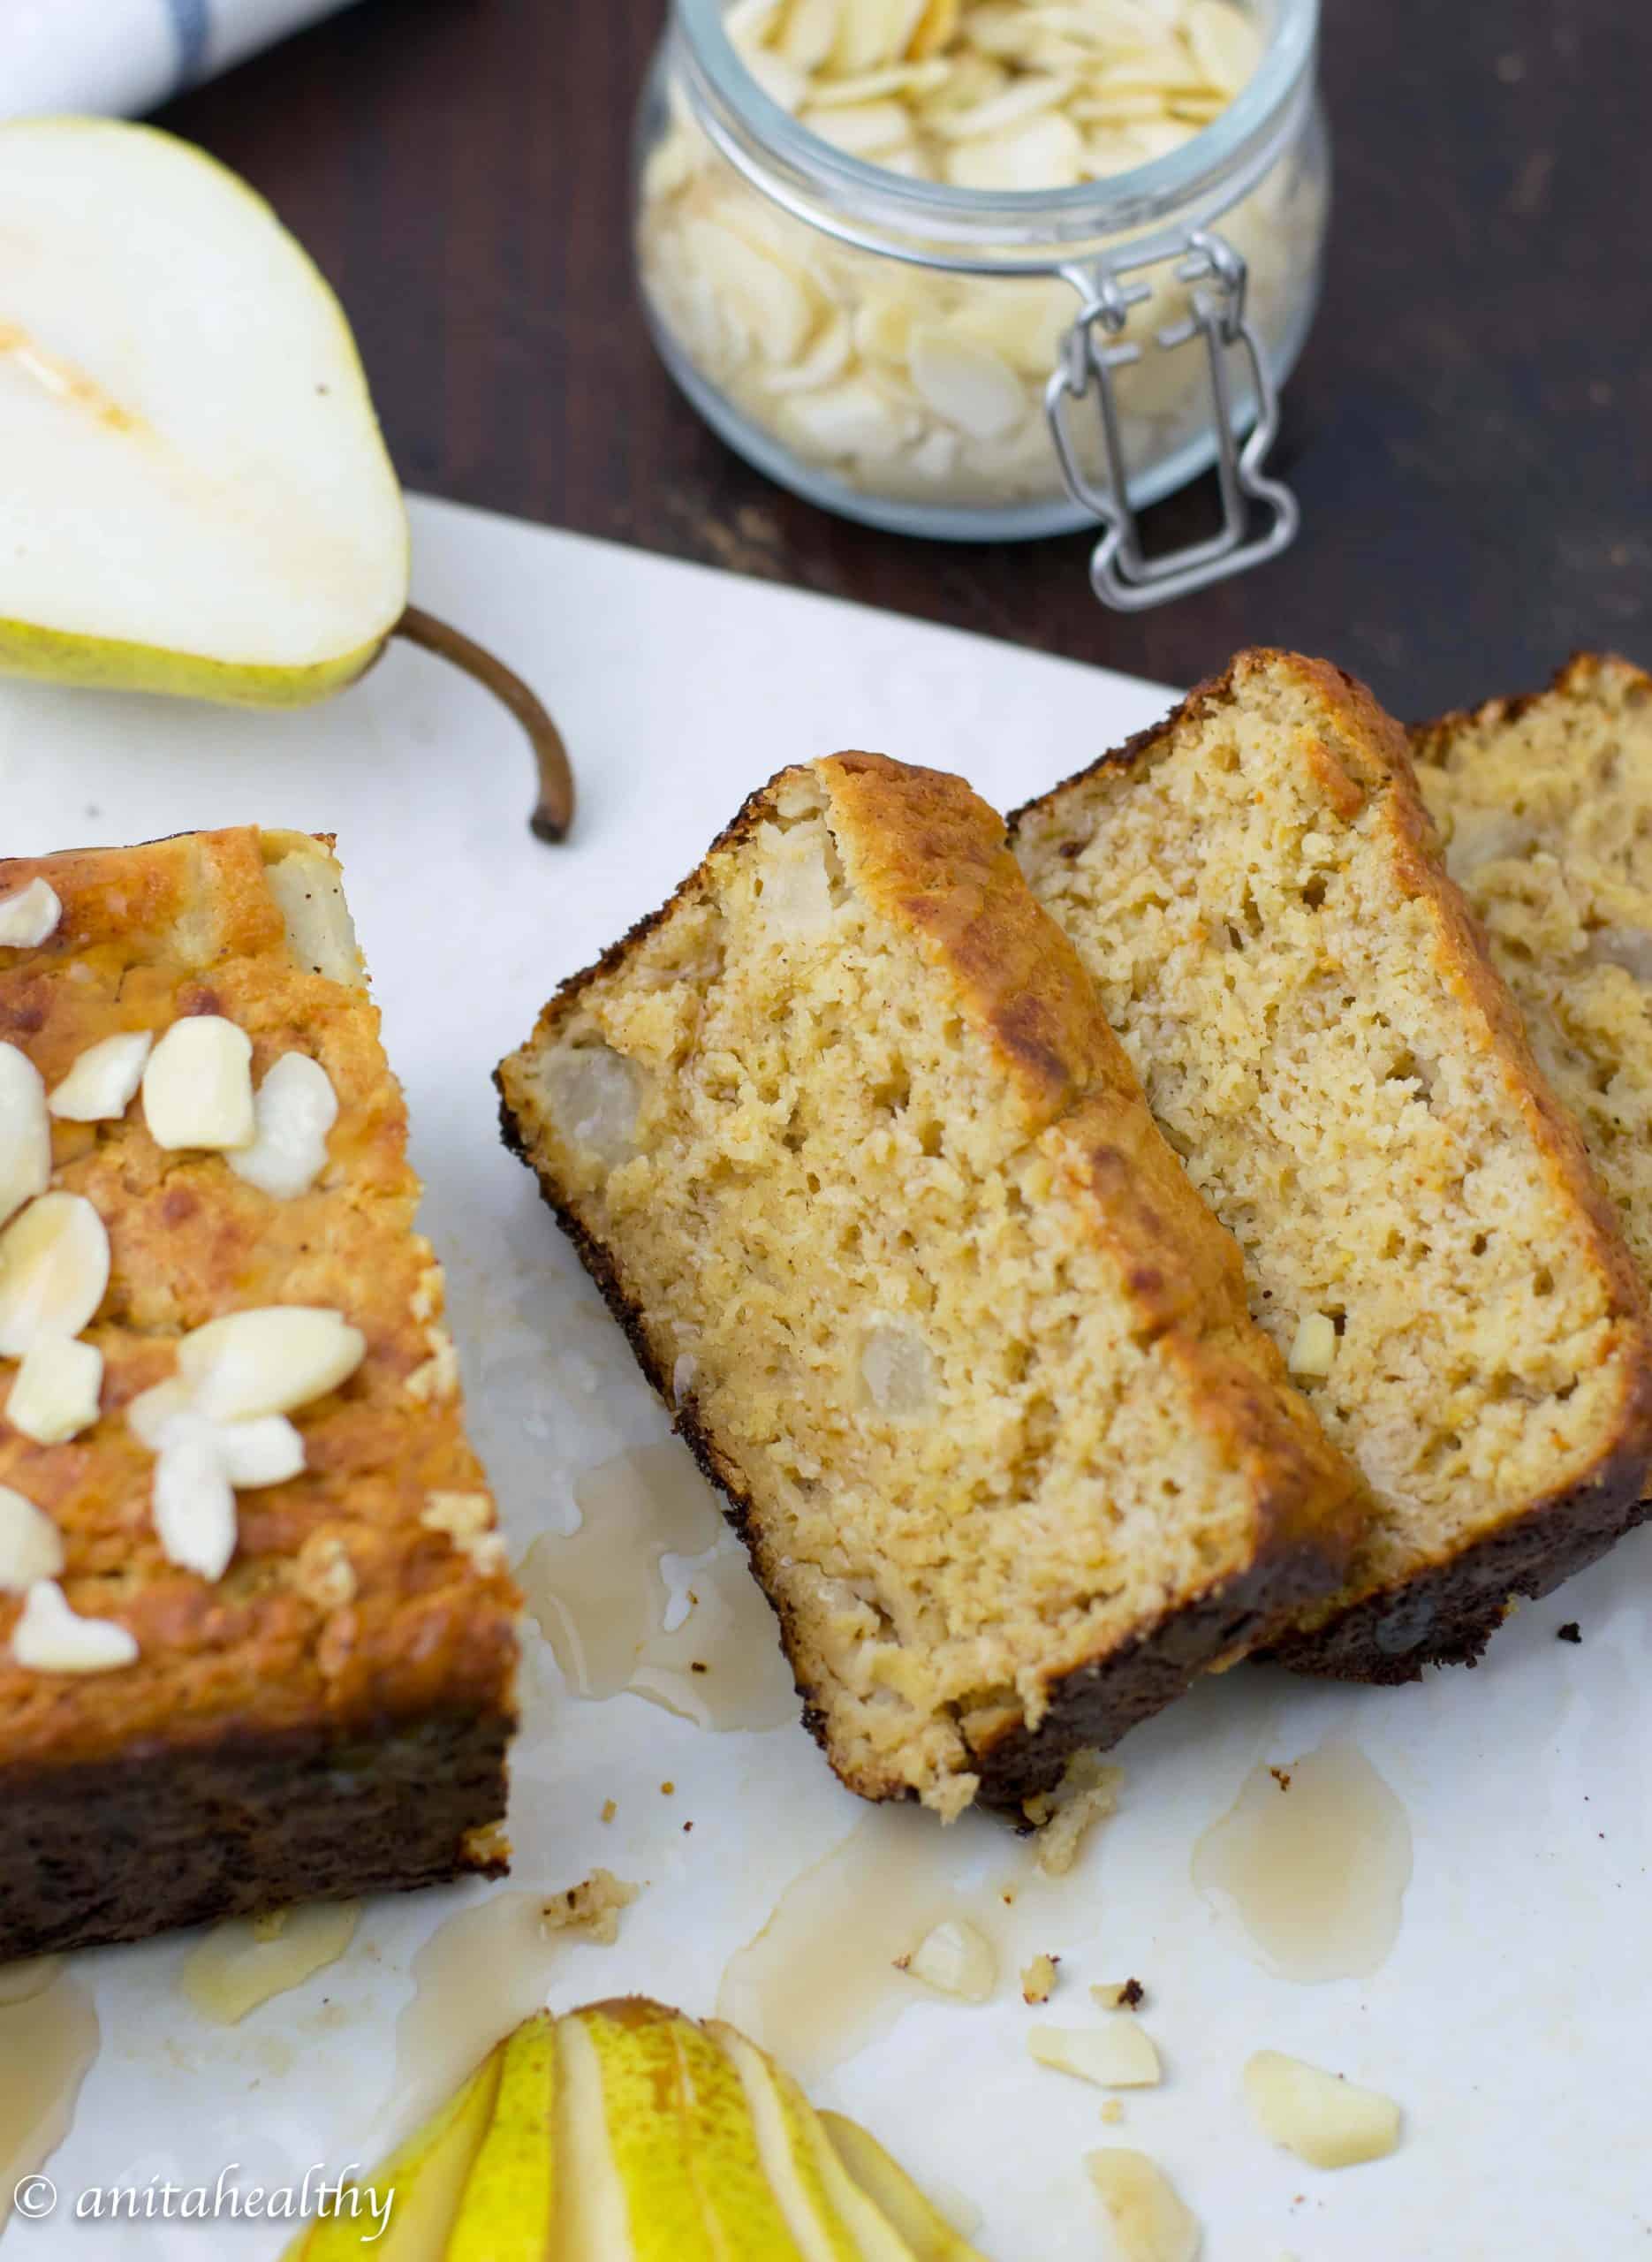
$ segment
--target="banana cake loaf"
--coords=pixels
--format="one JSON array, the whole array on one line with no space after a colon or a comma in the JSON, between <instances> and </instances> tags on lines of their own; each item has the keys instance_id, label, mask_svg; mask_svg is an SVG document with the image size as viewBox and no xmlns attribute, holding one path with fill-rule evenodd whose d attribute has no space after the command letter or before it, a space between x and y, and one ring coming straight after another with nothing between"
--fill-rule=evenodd
<instances>
[{"instance_id":1,"label":"banana cake loaf","mask_svg":"<svg viewBox=\"0 0 1652 2262\"><path fill-rule=\"evenodd\" d=\"M1166 1136L1245 1254L1252 1313L1284 1354L1324 1427L1361 1467L1378 1503L1345 1588L1304 1613L1277 1654L1305 1669L1381 1681L1411 1679L1426 1662L1473 1661L1517 1594L1539 1595L1595 1556L1635 1519L1652 1443L1652 1348L1643 1287L1573 1126L1544 1081L1474 921L1441 865L1402 733L1360 686L1327 664L1258 650L1194 694L1166 722L1019 811L1012 831L1032 888L1078 946Z\"/></svg>"},{"instance_id":2,"label":"banana cake loaf","mask_svg":"<svg viewBox=\"0 0 1652 2262\"><path fill-rule=\"evenodd\" d=\"M512 1727L516 1602L484 1477L465 1435L438 1268L413 1226L420 1188L406 1158L405 1103L386 1064L330 842L246 828L0 863L0 1777L9 1850L0 1871L0 1960L136 1938L175 1924L503 1868L505 1747Z\"/></svg>"},{"instance_id":3,"label":"banana cake loaf","mask_svg":"<svg viewBox=\"0 0 1652 2262\"><path fill-rule=\"evenodd\" d=\"M1416 730L1412 741L1424 798L1443 840L1447 867L1483 924L1495 963L1519 1003L1535 1057L1557 1094L1575 1117L1644 1279L1652 1279L1652 678L1615 656L1579 655L1542 694L1497 701Z\"/></svg>"},{"instance_id":4,"label":"banana cake loaf","mask_svg":"<svg viewBox=\"0 0 1652 2262\"><path fill-rule=\"evenodd\" d=\"M1158 1135L1074 952L1034 901L1004 845L1003 822L958 779L860 753L787 770L754 796L670 902L553 997L528 1043L500 1067L506 1139L526 1158L709 1476L723 1489L779 1621L809 1721L842 1780L868 1798L917 1795L948 1818L974 1799L1007 1805L1053 1786L1075 1749L1106 1743L1178 1692L1199 1668L1262 1637L1339 1579L1363 1505L1358 1477L1321 1435L1269 1340L1247 1318L1239 1256Z\"/></svg>"}]
</instances>

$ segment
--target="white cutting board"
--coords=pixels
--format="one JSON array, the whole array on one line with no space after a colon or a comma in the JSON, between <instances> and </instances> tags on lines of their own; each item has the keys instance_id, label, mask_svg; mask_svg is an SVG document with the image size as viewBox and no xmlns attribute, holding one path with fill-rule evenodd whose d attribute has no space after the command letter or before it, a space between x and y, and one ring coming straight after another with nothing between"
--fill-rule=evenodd
<instances>
[{"instance_id":1,"label":"white cutting board","mask_svg":"<svg viewBox=\"0 0 1652 2262\"><path fill-rule=\"evenodd\" d=\"M1484 1666L1394 1693L1322 1688L1250 1668L1206 1688L1126 1742L1124 1803L1048 1907L1047 1938L1072 1979L1046 2015L1086 2024L1085 1980L1143 1977L1169 2078L1104 2130L1096 2091L1031 2065L1013 1978L979 2011L916 2000L894 2032L816 2089L870 2124L920 2176L980 2205L979 2244L998 2262L1075 2262L1109 2251L1081 2155L1115 2138L1156 2154L1205 2223L1207 2262L1386 2262L1652 2253L1652 2176L1646 2137L1652 2005L1652 1704L1648 1614L1652 1538L1644 1536L1503 1633ZM524 1171L499 1147L490 1073L556 983L663 898L750 788L786 762L858 746L959 770L1002 808L1042 787L1162 711L1157 688L933 627L430 502L414 506L417 598L493 644L542 688L573 748L581 795L576 836L558 851L529 838L529 766L512 724L463 679L403 648L336 703L287 717L0 686L0 852L34 853L246 821L336 831L429 1192L426 1222L446 1263L474 1429L517 1552L566 1507L571 1478L625 1444L664 1437L664 1420L617 1360L596 1395L569 1382L555 1341L588 1294ZM278 2251L269 2226L74 2224L69 2199L94 2185L208 2182L232 2162L244 2185L294 2182L311 2162L371 2162L405 2127L407 2101L391 2094L395 2030L413 1954L438 1922L488 1890L474 1886L371 1905L345 1961L229 2032L201 2024L176 1992L182 1942L87 1956L104 2041L51 2173L64 2197L56 2220L4 2233L7 2254L186 2262ZM729 1956L760 1929L783 1889L861 1818L800 1729L714 1736L626 1695L598 1706L565 1696L547 1648L530 1636L535 1693L516 1769L517 1883L566 1886L599 1863L647 1886L612 1948L571 1948L552 1976L553 2007L638 1989L705 2014ZM1353 1735L1409 1810L1416 1861L1397 1946L1371 1979L1295 1986L1259 1969L1190 1882L1191 1849L1259 1760L1290 1760L1334 1733ZM1396 2094L1407 2111L1405 2147L1388 2161L1326 2175L1269 2150L1247 2121L1239 2069L1263 2045L1293 2052ZM1554 1639L1569 1618L1583 1622L1581 1648Z\"/></svg>"}]
</instances>

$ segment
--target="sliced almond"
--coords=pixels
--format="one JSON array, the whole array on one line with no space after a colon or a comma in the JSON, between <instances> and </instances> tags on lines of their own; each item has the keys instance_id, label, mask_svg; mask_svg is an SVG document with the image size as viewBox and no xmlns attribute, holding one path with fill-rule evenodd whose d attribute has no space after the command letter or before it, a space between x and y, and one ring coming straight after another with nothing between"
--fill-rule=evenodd
<instances>
[{"instance_id":1,"label":"sliced almond","mask_svg":"<svg viewBox=\"0 0 1652 2262\"><path fill-rule=\"evenodd\" d=\"M985 2001L992 1994L997 1980L997 1955L990 1942L974 1926L960 1920L947 1919L928 1932L906 1962L909 1972L938 1993L974 2002Z\"/></svg>"},{"instance_id":2,"label":"sliced almond","mask_svg":"<svg viewBox=\"0 0 1652 2262\"><path fill-rule=\"evenodd\" d=\"M245 1031L222 1015L208 1014L186 1018L169 1028L155 1046L140 1080L145 1119L152 1139L164 1150L223 1150L250 1146L257 1131L251 1075L252 1044Z\"/></svg>"},{"instance_id":3,"label":"sliced almond","mask_svg":"<svg viewBox=\"0 0 1652 2262\"><path fill-rule=\"evenodd\" d=\"M891 61L905 51L925 0L841 0L837 34L830 60L837 74L863 72Z\"/></svg>"},{"instance_id":4,"label":"sliced almond","mask_svg":"<svg viewBox=\"0 0 1652 2262\"><path fill-rule=\"evenodd\" d=\"M791 0L784 20L772 42L777 52L801 72L810 72L824 64L837 44L843 0Z\"/></svg>"},{"instance_id":5,"label":"sliced almond","mask_svg":"<svg viewBox=\"0 0 1652 2262\"><path fill-rule=\"evenodd\" d=\"M108 1288L110 1245L99 1211L83 1196L59 1192L42 1195L19 1213L0 1235L0 1356L20 1358L42 1337L77 1335L92 1319Z\"/></svg>"},{"instance_id":6,"label":"sliced almond","mask_svg":"<svg viewBox=\"0 0 1652 2262\"><path fill-rule=\"evenodd\" d=\"M151 1032L120 1033L95 1044L79 1055L66 1076L51 1091L49 1104L50 1114L62 1120L82 1122L119 1120L137 1092L155 1040Z\"/></svg>"},{"instance_id":7,"label":"sliced almond","mask_svg":"<svg viewBox=\"0 0 1652 2262\"><path fill-rule=\"evenodd\" d=\"M70 1606L59 1585L50 1579L32 1584L12 1635L11 1648L16 1664L33 1671L78 1674L115 1670L134 1663L139 1656L138 1643L127 1628L113 1621L80 1617Z\"/></svg>"},{"instance_id":8,"label":"sliced almond","mask_svg":"<svg viewBox=\"0 0 1652 2262\"><path fill-rule=\"evenodd\" d=\"M1072 186L1082 178L1085 144L1079 128L1065 115L1054 112L1037 118L1014 132L959 141L948 156L947 178L954 186L986 190L1013 192Z\"/></svg>"},{"instance_id":9,"label":"sliced almond","mask_svg":"<svg viewBox=\"0 0 1652 2262\"><path fill-rule=\"evenodd\" d=\"M822 110L852 106L875 102L892 95L904 97L934 91L951 76L947 65L902 62L850 78L815 82L808 96L814 107Z\"/></svg>"},{"instance_id":10,"label":"sliced almond","mask_svg":"<svg viewBox=\"0 0 1652 2262\"><path fill-rule=\"evenodd\" d=\"M877 460L897 455L909 436L906 421L864 378L849 378L829 387L786 399L782 405L783 429L791 444L807 457L832 461L856 456Z\"/></svg>"},{"instance_id":11,"label":"sliced almond","mask_svg":"<svg viewBox=\"0 0 1652 2262\"><path fill-rule=\"evenodd\" d=\"M33 948L45 941L57 929L62 918L62 904L53 887L39 877L0 899L0 947Z\"/></svg>"},{"instance_id":12,"label":"sliced almond","mask_svg":"<svg viewBox=\"0 0 1652 2262\"><path fill-rule=\"evenodd\" d=\"M1026 388L1012 368L988 348L957 338L941 328L924 325L913 329L908 364L914 386L931 408L973 437L985 441L1012 430L1027 414Z\"/></svg>"},{"instance_id":13,"label":"sliced almond","mask_svg":"<svg viewBox=\"0 0 1652 2262\"><path fill-rule=\"evenodd\" d=\"M1399 2106L1391 2099L1276 2051L1254 2053L1244 2068L1245 2096L1265 2136L1310 2164L1329 2169L1383 2158L1398 2146L1401 2117Z\"/></svg>"},{"instance_id":14,"label":"sliced almond","mask_svg":"<svg viewBox=\"0 0 1652 2262\"><path fill-rule=\"evenodd\" d=\"M43 1081L31 1061L17 1046L0 1041L0 1226L25 1203L43 1193L49 1183L51 1168L51 1135Z\"/></svg>"},{"instance_id":15,"label":"sliced almond","mask_svg":"<svg viewBox=\"0 0 1652 2262\"><path fill-rule=\"evenodd\" d=\"M716 221L701 217L687 222L685 232L685 252L694 266L715 285L723 301L740 320L747 334L769 361L788 364L801 352L815 325L818 304L803 275L752 245L743 236Z\"/></svg>"},{"instance_id":16,"label":"sliced almond","mask_svg":"<svg viewBox=\"0 0 1652 2262\"><path fill-rule=\"evenodd\" d=\"M935 131L944 138L957 141L1004 135L1034 117L1055 110L1073 92L1071 80L1041 74L1019 78L1002 92L973 107L936 120Z\"/></svg>"},{"instance_id":17,"label":"sliced almond","mask_svg":"<svg viewBox=\"0 0 1652 2262\"><path fill-rule=\"evenodd\" d=\"M1038 2062L1095 2084L1108 2088L1156 2086L1162 2079L1161 2063L1154 2043L1133 2018L1121 2014L1097 2029L1071 2030L1041 2026L1030 2030L1028 2049Z\"/></svg>"},{"instance_id":18,"label":"sliced almond","mask_svg":"<svg viewBox=\"0 0 1652 2262\"><path fill-rule=\"evenodd\" d=\"M163 1550L169 1560L216 1583L227 1567L238 1544L235 1496L214 1439L201 1428L175 1430L163 1445L155 1464L152 1508L154 1525Z\"/></svg>"},{"instance_id":19,"label":"sliced almond","mask_svg":"<svg viewBox=\"0 0 1652 2262\"><path fill-rule=\"evenodd\" d=\"M239 1311L212 1321L181 1340L178 1353L178 1372L200 1412L209 1420L227 1423L290 1412L336 1389L355 1371L366 1353L366 1338L332 1309L280 1306Z\"/></svg>"},{"instance_id":20,"label":"sliced almond","mask_svg":"<svg viewBox=\"0 0 1652 2262\"><path fill-rule=\"evenodd\" d=\"M1229 96L1237 94L1254 74L1262 52L1260 39L1254 25L1244 12L1223 0L1193 0L1186 18L1186 34L1193 57L1210 87Z\"/></svg>"},{"instance_id":21,"label":"sliced almond","mask_svg":"<svg viewBox=\"0 0 1652 2262\"><path fill-rule=\"evenodd\" d=\"M302 1433L284 1415L270 1415L249 1420L212 1426L211 1439L229 1482L238 1490L261 1488L285 1482L299 1474L307 1463Z\"/></svg>"},{"instance_id":22,"label":"sliced almond","mask_svg":"<svg viewBox=\"0 0 1652 2262\"><path fill-rule=\"evenodd\" d=\"M743 57L749 72L768 96L788 113L795 113L807 95L809 88L808 78L781 57L762 47L746 50Z\"/></svg>"},{"instance_id":23,"label":"sliced almond","mask_svg":"<svg viewBox=\"0 0 1652 2262\"><path fill-rule=\"evenodd\" d=\"M71 1336L38 1336L23 1358L6 1400L5 1416L11 1427L38 1444L50 1446L68 1441L97 1422L103 1365L102 1353L94 1346Z\"/></svg>"},{"instance_id":24,"label":"sliced almond","mask_svg":"<svg viewBox=\"0 0 1652 2262\"><path fill-rule=\"evenodd\" d=\"M1087 2154L1085 2165L1103 2204L1122 2262L1196 2262L1201 2242L1201 2228L1161 2168L1148 2155L1128 2148L1110 2146Z\"/></svg>"},{"instance_id":25,"label":"sliced almond","mask_svg":"<svg viewBox=\"0 0 1652 2262\"><path fill-rule=\"evenodd\" d=\"M764 391L772 396L810 391L834 381L846 368L852 356L853 339L847 316L835 312L801 359L788 368L766 371L760 380Z\"/></svg>"},{"instance_id":26,"label":"sliced almond","mask_svg":"<svg viewBox=\"0 0 1652 2262\"><path fill-rule=\"evenodd\" d=\"M328 1159L328 1136L337 1119L338 1104L332 1083L320 1063L305 1054L295 1052L281 1056L266 1073L254 1097L255 1135L251 1144L227 1155L230 1169L277 1200L292 1200L310 1190Z\"/></svg>"},{"instance_id":27,"label":"sliced almond","mask_svg":"<svg viewBox=\"0 0 1652 2262\"><path fill-rule=\"evenodd\" d=\"M913 138L910 115L899 102L887 99L831 109L812 102L800 110L799 121L811 132L848 155L876 160L909 147Z\"/></svg>"},{"instance_id":28,"label":"sliced almond","mask_svg":"<svg viewBox=\"0 0 1652 2262\"><path fill-rule=\"evenodd\" d=\"M191 1394L186 1385L174 1377L134 1397L127 1405L125 1415L128 1424L141 1444L151 1452L158 1451L171 1428L181 1421L194 1418Z\"/></svg>"},{"instance_id":29,"label":"sliced almond","mask_svg":"<svg viewBox=\"0 0 1652 2262\"><path fill-rule=\"evenodd\" d=\"M1057 1959L1047 1953L1035 1955L1020 1973L1022 2000L1030 2006L1041 2005L1048 2000L1057 1984Z\"/></svg>"},{"instance_id":30,"label":"sliced almond","mask_svg":"<svg viewBox=\"0 0 1652 2262\"><path fill-rule=\"evenodd\" d=\"M12 1487L0 1486L0 1592L24 1593L37 1582L55 1578L64 1567L64 1551L61 1534L51 1518Z\"/></svg>"},{"instance_id":31,"label":"sliced almond","mask_svg":"<svg viewBox=\"0 0 1652 2262\"><path fill-rule=\"evenodd\" d=\"M724 16L724 28L732 44L743 51L764 40L774 27L784 0L734 0Z\"/></svg>"},{"instance_id":32,"label":"sliced almond","mask_svg":"<svg viewBox=\"0 0 1652 2262\"><path fill-rule=\"evenodd\" d=\"M937 55L951 41L959 28L960 0L925 0L925 4L909 41L906 51L911 58L920 60Z\"/></svg>"}]
</instances>

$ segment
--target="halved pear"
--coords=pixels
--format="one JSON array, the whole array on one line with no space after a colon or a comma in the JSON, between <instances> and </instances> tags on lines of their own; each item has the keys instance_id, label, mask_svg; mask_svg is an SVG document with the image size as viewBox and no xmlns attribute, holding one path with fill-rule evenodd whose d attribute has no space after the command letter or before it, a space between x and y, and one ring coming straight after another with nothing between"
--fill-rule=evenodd
<instances>
[{"instance_id":1,"label":"halved pear","mask_svg":"<svg viewBox=\"0 0 1652 2262\"><path fill-rule=\"evenodd\" d=\"M405 512L348 325L330 288L262 199L201 150L155 129L99 118L16 120L0 128L0 215L6 247L0 292L0 452L6 463L7 541L0 546L0 657L9 668L52 679L268 705L302 704L354 679L378 653L408 600L409 540Z\"/></svg>"},{"instance_id":2,"label":"halved pear","mask_svg":"<svg viewBox=\"0 0 1652 2262\"><path fill-rule=\"evenodd\" d=\"M146 125L64 117L0 124L0 459L4 468L4 540L0 542L0 670L63 682L283 708L323 698L360 677L398 630L476 672L512 707L534 740L543 778L535 830L559 838L572 813L572 788L556 729L526 686L457 633L410 609L407 517L347 321L327 283L265 202L233 174L187 143Z\"/></svg>"}]
</instances>

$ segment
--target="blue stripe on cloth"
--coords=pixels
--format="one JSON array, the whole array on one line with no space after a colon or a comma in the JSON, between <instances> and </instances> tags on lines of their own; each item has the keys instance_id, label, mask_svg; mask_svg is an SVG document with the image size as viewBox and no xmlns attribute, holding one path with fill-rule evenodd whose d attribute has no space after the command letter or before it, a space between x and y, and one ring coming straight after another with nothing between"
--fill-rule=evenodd
<instances>
[{"instance_id":1,"label":"blue stripe on cloth","mask_svg":"<svg viewBox=\"0 0 1652 2262\"><path fill-rule=\"evenodd\" d=\"M193 84L201 75L206 61L210 27L209 0L165 0L166 11L170 19L178 51L178 65L174 91L181 91Z\"/></svg>"}]
</instances>

